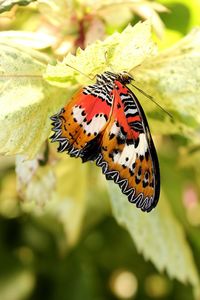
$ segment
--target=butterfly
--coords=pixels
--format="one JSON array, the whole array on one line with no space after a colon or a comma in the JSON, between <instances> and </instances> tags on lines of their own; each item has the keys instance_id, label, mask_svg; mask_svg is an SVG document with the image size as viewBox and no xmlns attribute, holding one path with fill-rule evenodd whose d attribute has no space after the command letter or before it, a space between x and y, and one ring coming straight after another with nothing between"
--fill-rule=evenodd
<instances>
[{"instance_id":1,"label":"butterfly","mask_svg":"<svg viewBox=\"0 0 200 300\"><path fill-rule=\"evenodd\" d=\"M105 176L107 180L113 180L120 188L123 194L125 194L130 202L134 204L143 211L149 212L156 206L159 199L160 189L160 176L158 159L145 114L136 96L127 86L133 79L131 75L126 72L117 74L107 71L96 76L96 83L82 88L74 95L69 103L57 114L51 117L54 134L51 138L51 142L59 142L58 152L62 152L66 151L71 157L80 157L82 162L91 161L95 161L97 166L102 167L102 172Z\"/></svg>"}]
</instances>

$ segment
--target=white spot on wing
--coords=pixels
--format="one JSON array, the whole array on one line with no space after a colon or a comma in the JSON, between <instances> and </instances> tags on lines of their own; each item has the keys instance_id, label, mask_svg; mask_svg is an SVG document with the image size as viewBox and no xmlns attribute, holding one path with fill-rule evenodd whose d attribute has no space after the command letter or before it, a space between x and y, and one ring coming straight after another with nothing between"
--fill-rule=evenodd
<instances>
[{"instance_id":1,"label":"white spot on wing","mask_svg":"<svg viewBox=\"0 0 200 300\"><path fill-rule=\"evenodd\" d=\"M136 150L134 146L135 145L125 145L123 150L118 161L119 164L124 165L128 167L130 166L130 168L132 164L136 159ZM127 162L126 159L128 156L129 160Z\"/></svg>"},{"instance_id":2,"label":"white spot on wing","mask_svg":"<svg viewBox=\"0 0 200 300\"><path fill-rule=\"evenodd\" d=\"M73 109L73 115L75 119L76 119L78 123L83 125L83 129L86 130L86 133L94 134L96 131L97 135L101 129L105 126L106 122L106 120L103 114L96 116L98 117L94 116L94 117L90 123L91 124L87 124L87 121L85 122L82 121L85 119L86 115L83 116L82 113L84 110L85 109L78 107L80 106L74 106Z\"/></svg>"},{"instance_id":3,"label":"white spot on wing","mask_svg":"<svg viewBox=\"0 0 200 300\"><path fill-rule=\"evenodd\" d=\"M121 153L114 153L113 156L113 161L116 163L118 163L118 161L121 155Z\"/></svg>"},{"instance_id":4,"label":"white spot on wing","mask_svg":"<svg viewBox=\"0 0 200 300\"><path fill-rule=\"evenodd\" d=\"M86 130L87 135L88 133L93 134L96 132L98 134L105 125L107 121L106 120L104 116L105 115L100 115L96 117L94 116L92 120L89 125L85 122L84 124L83 122L83 129Z\"/></svg>"},{"instance_id":5,"label":"white spot on wing","mask_svg":"<svg viewBox=\"0 0 200 300\"><path fill-rule=\"evenodd\" d=\"M136 158L142 155L144 156L146 151L147 151L148 146L146 138L144 133L143 133L139 135L139 143L136 149L134 145L134 144L129 145L125 144L123 151L121 153L115 154L113 158L115 163L116 162L120 164L120 165L124 165L129 168L132 169L132 164L135 162ZM127 162L126 159L128 156L129 160Z\"/></svg>"},{"instance_id":6,"label":"white spot on wing","mask_svg":"<svg viewBox=\"0 0 200 300\"><path fill-rule=\"evenodd\" d=\"M121 127L117 126L116 122L114 122L111 128L110 133L111 134L113 134L117 136L118 132L119 132L120 128Z\"/></svg>"},{"instance_id":7,"label":"white spot on wing","mask_svg":"<svg viewBox=\"0 0 200 300\"><path fill-rule=\"evenodd\" d=\"M136 151L140 157L141 154L142 155L144 156L146 151L147 151L148 147L147 140L144 133L141 133L139 136L139 143L137 149L136 147Z\"/></svg>"},{"instance_id":8,"label":"white spot on wing","mask_svg":"<svg viewBox=\"0 0 200 300\"><path fill-rule=\"evenodd\" d=\"M83 114L81 114L84 110L84 109L77 106L74 106L73 109L73 115L75 119L76 119L79 124L80 124L82 123L84 118L86 117L81 115Z\"/></svg>"}]
</instances>

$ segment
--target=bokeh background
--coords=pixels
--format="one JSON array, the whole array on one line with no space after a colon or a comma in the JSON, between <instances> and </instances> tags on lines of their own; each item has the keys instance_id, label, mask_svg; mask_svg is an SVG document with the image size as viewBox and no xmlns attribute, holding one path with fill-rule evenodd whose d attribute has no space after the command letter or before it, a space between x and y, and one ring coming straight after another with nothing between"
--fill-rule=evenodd
<instances>
[{"instance_id":1,"label":"bokeh background","mask_svg":"<svg viewBox=\"0 0 200 300\"><path fill-rule=\"evenodd\" d=\"M168 274L164 270L160 272L151 261L145 259L127 230L118 224L112 213L106 182L98 168L91 163L83 164L78 160L69 158L64 155L57 155L55 146L49 145L47 141L38 155L32 160L24 163L23 156L0 156L0 300L102 300L126 299L147 300L154 299L199 300L197 287L183 279L174 279L175 274ZM6 36L17 43L37 50L48 55L52 61L61 60L70 52L74 53L78 47L84 48L98 39L103 39L117 30L121 32L130 22L133 26L139 21L151 18L153 26L153 37L160 51L171 46L189 33L192 28L199 25L200 0L122 1L90 1L48 0L46 1L0 1L0 37ZM182 230L186 247L190 252L193 270L198 273L200 269L200 173L199 169L200 159L200 142L193 143L183 134L167 134L167 127L165 136L154 134L161 166L162 184L173 214ZM199 136L199 126L193 126L195 136ZM155 252L155 256L160 257L159 247ZM149 239L156 238L149 233ZM148 251L148 242L145 246L145 251ZM186 250L180 249L180 255ZM158 238L163 233L158 231Z\"/></svg>"}]
</instances>

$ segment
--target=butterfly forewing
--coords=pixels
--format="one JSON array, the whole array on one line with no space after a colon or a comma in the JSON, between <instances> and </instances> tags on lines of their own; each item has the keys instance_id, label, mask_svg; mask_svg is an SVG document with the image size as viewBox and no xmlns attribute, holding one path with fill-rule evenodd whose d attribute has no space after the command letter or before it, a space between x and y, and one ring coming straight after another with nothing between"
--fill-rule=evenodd
<instances>
[{"instance_id":1,"label":"butterfly forewing","mask_svg":"<svg viewBox=\"0 0 200 300\"><path fill-rule=\"evenodd\" d=\"M94 160L98 156L100 144L99 140L100 134L106 126L110 114L111 106L107 104L107 102L99 98L97 102L97 97L88 93L86 89L83 89L78 92L68 104L64 107L58 115L54 115L51 119L53 120L53 129L55 132L51 139L54 141L59 141L60 144L57 150L61 152L66 151L72 156L81 157L83 161ZM94 87L94 91L97 91L96 87Z\"/></svg>"},{"instance_id":2,"label":"butterfly forewing","mask_svg":"<svg viewBox=\"0 0 200 300\"><path fill-rule=\"evenodd\" d=\"M136 204L136 206L148 212L156 206L159 197L160 187L159 167L156 153L146 118L142 108L133 92L125 86L132 79L129 75L106 72L97 76L97 80L96 84L85 87L78 92L66 106L62 109L60 113L52 117L54 134L51 141L59 141L59 146L58 151L65 151L72 156L81 157L83 162L90 160L96 160L96 164L101 167L103 172L108 180L113 180L120 188L123 193L127 196L129 201Z\"/></svg>"}]
</instances>

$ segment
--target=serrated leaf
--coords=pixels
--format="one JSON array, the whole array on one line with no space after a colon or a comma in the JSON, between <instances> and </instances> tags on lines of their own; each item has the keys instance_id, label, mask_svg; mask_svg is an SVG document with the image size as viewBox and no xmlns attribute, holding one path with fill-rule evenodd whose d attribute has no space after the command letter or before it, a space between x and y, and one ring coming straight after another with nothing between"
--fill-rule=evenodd
<instances>
[{"instance_id":1,"label":"serrated leaf","mask_svg":"<svg viewBox=\"0 0 200 300\"><path fill-rule=\"evenodd\" d=\"M171 278L175 278L183 283L189 282L196 290L199 285L199 280L197 270L193 259L192 252L184 234L183 229L177 219L173 215L163 195L162 196L157 208L152 212L148 214L143 213L127 201L126 197L122 195L117 186L111 183L109 188L113 213L118 222L128 230L139 252L142 253L146 260L151 260L160 272L165 270Z\"/></svg>"},{"instance_id":2,"label":"serrated leaf","mask_svg":"<svg viewBox=\"0 0 200 300\"><path fill-rule=\"evenodd\" d=\"M0 59L1 63L0 70L0 89L1 93L0 102L0 153L8 155L23 154L30 158L34 156L48 136L50 132L50 122L49 118L55 111L66 102L67 94L64 90L50 87L43 79L42 76L46 66L46 57L38 52L18 45L1 43L0 46Z\"/></svg>"},{"instance_id":3,"label":"serrated leaf","mask_svg":"<svg viewBox=\"0 0 200 300\"><path fill-rule=\"evenodd\" d=\"M25 6L31 3L31 2L35 2L37 0L1 0L0 3L0 13L7 11L9 11L13 6L17 4L17 5L21 6Z\"/></svg>"},{"instance_id":4,"label":"serrated leaf","mask_svg":"<svg viewBox=\"0 0 200 300\"><path fill-rule=\"evenodd\" d=\"M174 126L179 128L178 124L176 124L177 116L179 115L178 121L184 125L187 123L187 127L198 129L200 122L200 117L199 113L200 109L200 84L199 86L200 78L200 28L196 28L183 39L170 48L162 52L158 55L148 60L141 66L133 70L137 86L138 82L142 88L157 99L159 103L173 113L173 111L177 112L174 117ZM184 130L180 129L180 133L185 134ZM167 129L165 133L169 133ZM186 134L189 138L189 134Z\"/></svg>"},{"instance_id":5,"label":"serrated leaf","mask_svg":"<svg viewBox=\"0 0 200 300\"><path fill-rule=\"evenodd\" d=\"M142 63L146 57L148 57L156 53L156 47L151 39L151 27L150 23L146 21L146 22L136 24L135 27L129 26L121 33L115 33L103 41L98 41L87 47L84 51L80 49L77 50L76 56L70 54L66 56L62 63L59 63L55 66L48 65L48 67L44 76L49 83L59 86L67 86L71 83L74 84L78 83L87 84L92 81L86 77L90 76L91 80L96 74L104 72L106 70L114 69L115 72L124 71L129 71L136 66ZM72 68L66 66L70 65Z\"/></svg>"}]
</instances>

